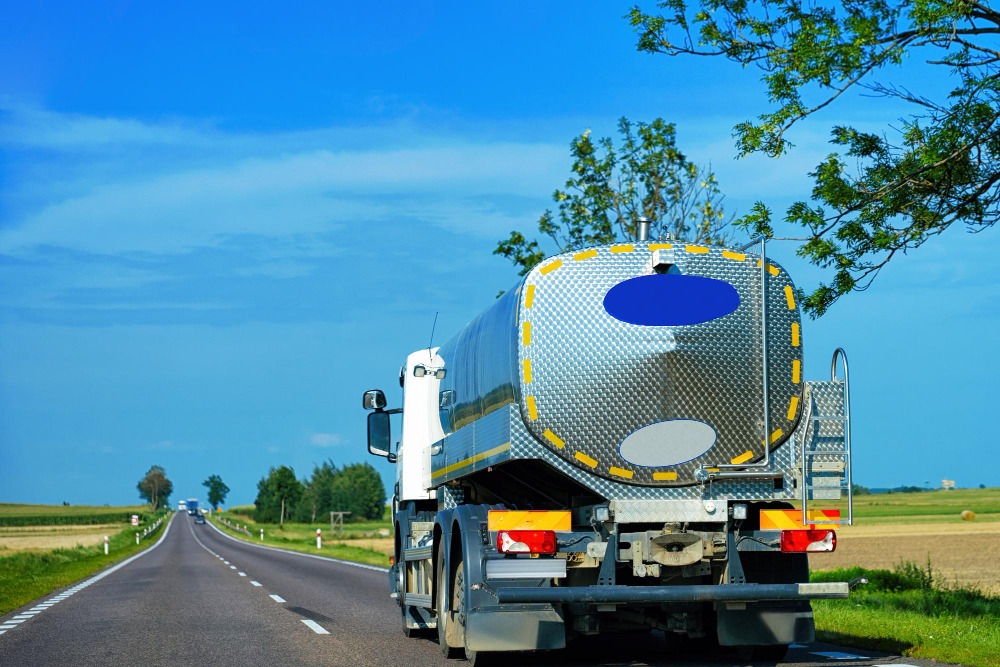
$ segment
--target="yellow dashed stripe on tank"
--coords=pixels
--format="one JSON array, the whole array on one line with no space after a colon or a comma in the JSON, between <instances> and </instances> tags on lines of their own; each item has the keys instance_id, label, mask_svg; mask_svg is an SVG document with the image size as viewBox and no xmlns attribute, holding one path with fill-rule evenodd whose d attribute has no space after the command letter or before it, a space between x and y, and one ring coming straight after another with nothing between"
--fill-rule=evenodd
<instances>
[{"instance_id":1,"label":"yellow dashed stripe on tank","mask_svg":"<svg viewBox=\"0 0 1000 667\"><path fill-rule=\"evenodd\" d=\"M800 327L799 323L793 322L791 326L791 345L794 347L800 347Z\"/></svg>"},{"instance_id":2,"label":"yellow dashed stripe on tank","mask_svg":"<svg viewBox=\"0 0 1000 667\"><path fill-rule=\"evenodd\" d=\"M556 270L562 266L562 261L558 259L540 268L540 274L546 275Z\"/></svg>"},{"instance_id":3,"label":"yellow dashed stripe on tank","mask_svg":"<svg viewBox=\"0 0 1000 667\"><path fill-rule=\"evenodd\" d=\"M524 321L522 328L522 341L523 345L527 346L531 344L531 323L528 321Z\"/></svg>"},{"instance_id":4,"label":"yellow dashed stripe on tank","mask_svg":"<svg viewBox=\"0 0 1000 667\"><path fill-rule=\"evenodd\" d=\"M629 253L634 252L635 248L633 244L620 244L616 245L612 245L610 248L610 252L614 254L625 253Z\"/></svg>"},{"instance_id":5,"label":"yellow dashed stripe on tank","mask_svg":"<svg viewBox=\"0 0 1000 667\"><path fill-rule=\"evenodd\" d=\"M609 472L613 475L627 479L632 479L634 475L633 471L613 466L609 467Z\"/></svg>"},{"instance_id":6,"label":"yellow dashed stripe on tank","mask_svg":"<svg viewBox=\"0 0 1000 667\"><path fill-rule=\"evenodd\" d=\"M692 254L709 254L709 248L704 246L694 245L686 245L685 248L686 252Z\"/></svg>"},{"instance_id":7,"label":"yellow dashed stripe on tank","mask_svg":"<svg viewBox=\"0 0 1000 667\"><path fill-rule=\"evenodd\" d=\"M597 249L590 249L585 251L579 252L574 254L573 257L575 261L583 261L597 256Z\"/></svg>"},{"instance_id":8,"label":"yellow dashed stripe on tank","mask_svg":"<svg viewBox=\"0 0 1000 667\"><path fill-rule=\"evenodd\" d=\"M529 309L532 308L535 294L535 285L528 285L526 291L525 303L525 307Z\"/></svg>"},{"instance_id":9,"label":"yellow dashed stripe on tank","mask_svg":"<svg viewBox=\"0 0 1000 667\"><path fill-rule=\"evenodd\" d=\"M781 438L783 434L783 429L777 429L771 434L770 443L774 444L777 440Z\"/></svg>"},{"instance_id":10,"label":"yellow dashed stripe on tank","mask_svg":"<svg viewBox=\"0 0 1000 667\"><path fill-rule=\"evenodd\" d=\"M565 446L565 442L549 429L547 429L543 432L543 436L550 442L558 448L561 449Z\"/></svg>"},{"instance_id":11,"label":"yellow dashed stripe on tank","mask_svg":"<svg viewBox=\"0 0 1000 667\"><path fill-rule=\"evenodd\" d=\"M526 384L532 382L532 371L531 360L526 358L523 362L523 369L524 381Z\"/></svg>"},{"instance_id":12,"label":"yellow dashed stripe on tank","mask_svg":"<svg viewBox=\"0 0 1000 667\"><path fill-rule=\"evenodd\" d=\"M739 261L741 262L746 260L746 256L745 254L727 250L724 250L722 254L723 257L734 261Z\"/></svg>"},{"instance_id":13,"label":"yellow dashed stripe on tank","mask_svg":"<svg viewBox=\"0 0 1000 667\"><path fill-rule=\"evenodd\" d=\"M768 266L768 272L773 276L777 276L781 273L777 266L769 263ZM756 264L757 268L761 266L762 262L760 259Z\"/></svg>"},{"instance_id":14,"label":"yellow dashed stripe on tank","mask_svg":"<svg viewBox=\"0 0 1000 667\"><path fill-rule=\"evenodd\" d=\"M580 451L578 451L574 454L575 458L591 468L595 468L598 464L597 460Z\"/></svg>"},{"instance_id":15,"label":"yellow dashed stripe on tank","mask_svg":"<svg viewBox=\"0 0 1000 667\"><path fill-rule=\"evenodd\" d=\"M794 295L794 291L790 285L785 285L784 292L788 308L793 311L796 307Z\"/></svg>"},{"instance_id":16,"label":"yellow dashed stripe on tank","mask_svg":"<svg viewBox=\"0 0 1000 667\"><path fill-rule=\"evenodd\" d=\"M796 359L792 361L792 384L799 384L801 380L801 361Z\"/></svg>"},{"instance_id":17,"label":"yellow dashed stripe on tank","mask_svg":"<svg viewBox=\"0 0 1000 667\"><path fill-rule=\"evenodd\" d=\"M797 396L793 396L790 401L789 409L788 411L787 418L789 421L794 420L798 407L799 398Z\"/></svg>"},{"instance_id":18,"label":"yellow dashed stripe on tank","mask_svg":"<svg viewBox=\"0 0 1000 667\"><path fill-rule=\"evenodd\" d=\"M525 400L527 406L529 419L533 421L538 419L538 412L536 402L534 396L527 396Z\"/></svg>"},{"instance_id":19,"label":"yellow dashed stripe on tank","mask_svg":"<svg viewBox=\"0 0 1000 667\"><path fill-rule=\"evenodd\" d=\"M750 449L742 454L736 457L731 459L731 464L741 464L753 458L753 453Z\"/></svg>"},{"instance_id":20,"label":"yellow dashed stripe on tank","mask_svg":"<svg viewBox=\"0 0 1000 667\"><path fill-rule=\"evenodd\" d=\"M653 243L648 245L648 250L652 252L652 251L672 249L673 245L669 243Z\"/></svg>"},{"instance_id":21,"label":"yellow dashed stripe on tank","mask_svg":"<svg viewBox=\"0 0 1000 667\"><path fill-rule=\"evenodd\" d=\"M654 481L673 481L677 479L677 472L654 472L653 477Z\"/></svg>"}]
</instances>

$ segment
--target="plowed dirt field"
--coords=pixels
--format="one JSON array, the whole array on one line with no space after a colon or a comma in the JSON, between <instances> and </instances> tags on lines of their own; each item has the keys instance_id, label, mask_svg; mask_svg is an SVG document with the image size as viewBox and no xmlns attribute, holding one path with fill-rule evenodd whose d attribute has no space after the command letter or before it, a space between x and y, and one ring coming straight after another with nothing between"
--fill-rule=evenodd
<instances>
[{"instance_id":1,"label":"plowed dirt field","mask_svg":"<svg viewBox=\"0 0 1000 667\"><path fill-rule=\"evenodd\" d=\"M866 524L863 520L855 526L842 526L837 530L838 544L834 554L815 554L810 556L811 569L822 570L854 566L878 569L891 569L903 562L910 561L922 568L930 563L936 582L945 585L975 586L995 594L1000 594L1000 521L979 520L971 521L942 520L938 515L922 521L920 517L908 517L904 524L876 523Z\"/></svg>"}]
</instances>

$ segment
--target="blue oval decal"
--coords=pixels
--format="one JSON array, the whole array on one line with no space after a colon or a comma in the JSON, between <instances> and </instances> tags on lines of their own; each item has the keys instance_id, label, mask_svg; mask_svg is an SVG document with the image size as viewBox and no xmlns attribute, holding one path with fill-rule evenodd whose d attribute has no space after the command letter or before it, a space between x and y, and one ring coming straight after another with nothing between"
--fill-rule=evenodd
<instances>
[{"instance_id":1,"label":"blue oval decal","mask_svg":"<svg viewBox=\"0 0 1000 667\"><path fill-rule=\"evenodd\" d=\"M706 277L678 274L650 274L629 279L615 285L606 294L603 304L607 313L621 321L642 326L677 326L698 324L716 319L734 312L741 305L738 291L728 282Z\"/></svg>"}]
</instances>

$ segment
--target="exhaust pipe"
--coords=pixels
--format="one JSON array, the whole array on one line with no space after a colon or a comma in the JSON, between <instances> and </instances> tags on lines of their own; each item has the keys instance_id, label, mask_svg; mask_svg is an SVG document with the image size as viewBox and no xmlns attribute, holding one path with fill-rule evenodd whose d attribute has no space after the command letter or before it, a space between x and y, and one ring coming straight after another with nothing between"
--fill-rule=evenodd
<instances>
[{"instance_id":1,"label":"exhaust pipe","mask_svg":"<svg viewBox=\"0 0 1000 667\"><path fill-rule=\"evenodd\" d=\"M650 220L644 216L640 216L637 221L637 241L648 241L650 228Z\"/></svg>"}]
</instances>

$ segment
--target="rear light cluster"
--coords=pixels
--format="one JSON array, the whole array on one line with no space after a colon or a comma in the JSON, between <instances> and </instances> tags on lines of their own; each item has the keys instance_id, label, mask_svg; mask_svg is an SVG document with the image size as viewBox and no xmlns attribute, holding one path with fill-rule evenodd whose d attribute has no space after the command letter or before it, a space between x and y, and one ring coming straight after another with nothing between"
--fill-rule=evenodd
<instances>
[{"instance_id":1,"label":"rear light cluster","mask_svg":"<svg viewBox=\"0 0 1000 667\"><path fill-rule=\"evenodd\" d=\"M496 544L497 550L501 553L517 554L521 553L530 554L555 554L557 548L555 531L549 530L500 530L497 535Z\"/></svg>"},{"instance_id":2,"label":"rear light cluster","mask_svg":"<svg viewBox=\"0 0 1000 667\"><path fill-rule=\"evenodd\" d=\"M785 530L781 531L780 541L781 551L785 553L820 552L833 552L836 548L836 532L832 530Z\"/></svg>"}]
</instances>

